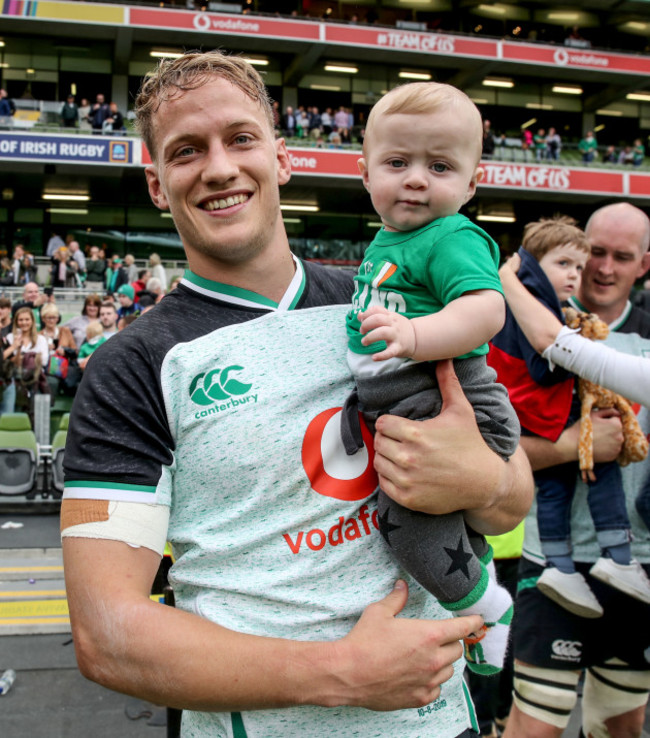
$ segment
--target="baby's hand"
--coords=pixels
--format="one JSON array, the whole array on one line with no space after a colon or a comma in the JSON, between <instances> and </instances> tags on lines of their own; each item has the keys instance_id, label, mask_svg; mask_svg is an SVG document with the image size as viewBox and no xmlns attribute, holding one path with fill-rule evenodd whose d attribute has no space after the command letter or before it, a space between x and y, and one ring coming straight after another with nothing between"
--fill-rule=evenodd
<instances>
[{"instance_id":1,"label":"baby's hand","mask_svg":"<svg viewBox=\"0 0 650 738\"><path fill-rule=\"evenodd\" d=\"M364 336L361 343L366 346L382 340L388 344L386 349L373 355L373 361L381 361L396 357L411 357L415 353L416 345L416 335L410 320L402 315L378 306L374 306L358 315L361 325L360 331Z\"/></svg>"}]
</instances>

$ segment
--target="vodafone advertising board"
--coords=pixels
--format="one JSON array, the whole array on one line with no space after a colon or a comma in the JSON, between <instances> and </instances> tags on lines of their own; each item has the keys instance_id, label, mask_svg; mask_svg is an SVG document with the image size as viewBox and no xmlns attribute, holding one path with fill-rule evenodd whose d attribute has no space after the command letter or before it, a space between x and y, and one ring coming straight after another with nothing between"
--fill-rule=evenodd
<instances>
[{"instance_id":1,"label":"vodafone advertising board","mask_svg":"<svg viewBox=\"0 0 650 738\"><path fill-rule=\"evenodd\" d=\"M179 30L192 30L204 33L212 32L233 35L241 35L314 41L319 39L319 26L315 23L295 21L247 15L233 15L177 10L136 7L130 7L130 25L158 28L171 28Z\"/></svg>"}]
</instances>

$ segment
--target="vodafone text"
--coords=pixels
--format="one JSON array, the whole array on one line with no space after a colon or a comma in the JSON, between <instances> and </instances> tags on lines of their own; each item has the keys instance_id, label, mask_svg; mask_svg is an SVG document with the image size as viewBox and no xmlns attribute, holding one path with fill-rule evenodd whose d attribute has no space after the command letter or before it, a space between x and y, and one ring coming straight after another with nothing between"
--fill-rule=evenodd
<instances>
[{"instance_id":1,"label":"vodafone text","mask_svg":"<svg viewBox=\"0 0 650 738\"><path fill-rule=\"evenodd\" d=\"M300 552L303 543L312 551L322 550L326 545L337 546L357 539L364 535L368 536L372 534L371 526L379 531L378 513L376 509L370 514L368 505L363 504L360 509L358 516L346 520L343 516L338 517L338 522L326 531L316 528L307 532L299 531L294 537L289 533L282 534L292 553L296 555Z\"/></svg>"}]
</instances>

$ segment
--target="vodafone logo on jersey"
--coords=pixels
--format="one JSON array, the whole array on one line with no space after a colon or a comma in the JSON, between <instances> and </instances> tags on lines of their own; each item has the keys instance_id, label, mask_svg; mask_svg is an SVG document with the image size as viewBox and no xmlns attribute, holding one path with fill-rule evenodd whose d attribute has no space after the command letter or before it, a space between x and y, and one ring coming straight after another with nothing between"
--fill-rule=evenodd
<instances>
[{"instance_id":1,"label":"vodafone logo on jersey","mask_svg":"<svg viewBox=\"0 0 650 738\"><path fill-rule=\"evenodd\" d=\"M359 501L371 495L377 487L377 477L373 466L374 454L373 440L370 432L362 421L361 428L364 446L360 451L350 457L346 453L340 436L341 408L335 407L321 412L310 422L305 433L301 452L303 467L314 491L321 495L345 501Z\"/></svg>"}]
</instances>

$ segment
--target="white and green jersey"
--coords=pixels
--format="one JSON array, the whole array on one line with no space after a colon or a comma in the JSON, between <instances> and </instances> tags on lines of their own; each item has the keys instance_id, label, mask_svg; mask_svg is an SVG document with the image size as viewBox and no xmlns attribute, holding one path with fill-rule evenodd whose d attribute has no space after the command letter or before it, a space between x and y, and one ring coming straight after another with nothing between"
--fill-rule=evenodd
<instances>
[{"instance_id":1,"label":"white and green jersey","mask_svg":"<svg viewBox=\"0 0 650 738\"><path fill-rule=\"evenodd\" d=\"M650 315L628 303L621 316L609 326L610 332L604 343L622 352L650 358ZM632 543L632 555L642 563L650 565L650 532L641 519L636 509L635 500L650 472L650 457L642 461L621 468L624 489L633 538ZM573 499L571 523L572 557L575 561L591 563L601 556L591 515L586 515L588 487L577 474L575 495ZM545 560L541 552L537 522L537 506L535 501L526 519L523 556L543 565ZM638 420L644 433L650 437L650 412L647 407L634 406ZM579 311L588 312L574 297L568 302Z\"/></svg>"},{"instance_id":2,"label":"white and green jersey","mask_svg":"<svg viewBox=\"0 0 650 738\"><path fill-rule=\"evenodd\" d=\"M190 273L158 306L97 350L91 358L73 408L65 456L66 499L80 498L137 501L170 506L169 538L176 560L170 574L178 607L242 633L302 640L333 640L349 632L367 605L386 596L399 576L409 580L410 600L401 616L434 619L449 616L431 596L399 570L378 531L372 440L367 433L365 448L353 457L347 457L339 437L339 412L353 385L346 363L346 337L341 329L352 290L351 275L298 262L295 278L279 305L250 292L205 280ZM437 701L425 708L382 713L360 709L304 707L232 714L187 712L183 716L183 736L285 738L289 736L429 736L455 738L475 721L459 665Z\"/></svg>"}]
</instances>

